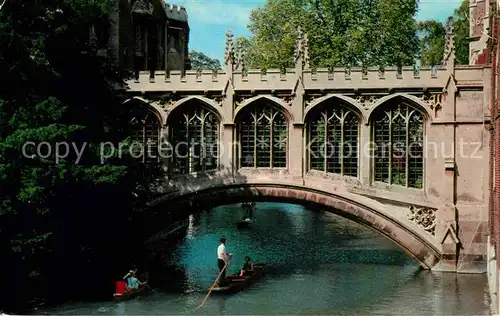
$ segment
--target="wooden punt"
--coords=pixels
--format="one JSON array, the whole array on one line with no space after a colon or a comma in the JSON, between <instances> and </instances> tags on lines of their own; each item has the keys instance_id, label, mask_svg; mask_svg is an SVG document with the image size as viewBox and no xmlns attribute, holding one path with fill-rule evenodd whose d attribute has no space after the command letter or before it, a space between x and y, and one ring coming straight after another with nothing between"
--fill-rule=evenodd
<instances>
[{"instance_id":1,"label":"wooden punt","mask_svg":"<svg viewBox=\"0 0 500 316\"><path fill-rule=\"evenodd\" d=\"M113 300L118 302L119 301L126 301L132 299L133 299L146 293L149 288L147 284L142 286L141 286L136 290L132 290L134 291L127 292L121 295L117 295L116 292L113 296ZM148 273L146 273L137 278L142 282L147 282L148 280Z\"/></svg>"},{"instance_id":2,"label":"wooden punt","mask_svg":"<svg viewBox=\"0 0 500 316\"><path fill-rule=\"evenodd\" d=\"M237 274L231 275L226 277L226 281L224 286L219 287L214 287L211 291L218 293L233 293L238 292L248 287L262 277L263 273L263 264L254 264L254 269L252 274L247 276L242 276L242 277Z\"/></svg>"},{"instance_id":3,"label":"wooden punt","mask_svg":"<svg viewBox=\"0 0 500 316\"><path fill-rule=\"evenodd\" d=\"M237 228L247 228L251 227L251 226L254 222L253 220L247 221L243 220L236 223Z\"/></svg>"}]
</instances>

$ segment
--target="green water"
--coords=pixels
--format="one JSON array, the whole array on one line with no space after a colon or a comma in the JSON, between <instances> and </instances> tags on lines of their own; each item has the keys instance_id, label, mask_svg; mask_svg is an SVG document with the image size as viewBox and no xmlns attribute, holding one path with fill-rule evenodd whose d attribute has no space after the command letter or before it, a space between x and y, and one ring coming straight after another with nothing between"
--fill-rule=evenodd
<instances>
[{"instance_id":1,"label":"green water","mask_svg":"<svg viewBox=\"0 0 500 316\"><path fill-rule=\"evenodd\" d=\"M389 240L368 229L328 213L310 211L298 206L286 204L259 203L254 214L256 223L250 229L242 230L237 229L235 223L242 218L243 212L238 206L225 206L191 217L186 235L176 242L162 241L148 246L151 285L154 290L134 300L122 302L69 303L44 312L51 314L162 315L202 314L209 315L291 315L297 314L364 315L489 315L489 301L485 275L460 275L449 273L434 273L420 270L418 265ZM256 262L266 262L265 277L243 292L228 296L212 294L203 307L195 310L206 294L218 271L216 265L216 249L220 237L227 237L227 249L235 254L229 268L230 273L238 271L243 262L243 258L248 255Z\"/></svg>"}]
</instances>

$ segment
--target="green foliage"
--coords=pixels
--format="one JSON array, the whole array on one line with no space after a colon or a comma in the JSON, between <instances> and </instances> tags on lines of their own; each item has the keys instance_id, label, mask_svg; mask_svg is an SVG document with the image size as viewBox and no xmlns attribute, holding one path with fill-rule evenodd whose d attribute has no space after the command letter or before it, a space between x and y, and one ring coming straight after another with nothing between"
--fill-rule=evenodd
<instances>
[{"instance_id":1,"label":"green foliage","mask_svg":"<svg viewBox=\"0 0 500 316\"><path fill-rule=\"evenodd\" d=\"M454 23L455 47L456 63L462 65L469 65L469 43L468 39L469 35L469 27L470 23L469 16L469 0L463 0L459 8L455 9L453 16Z\"/></svg>"},{"instance_id":2,"label":"green foliage","mask_svg":"<svg viewBox=\"0 0 500 316\"><path fill-rule=\"evenodd\" d=\"M442 59L444 54L445 38L446 29L445 24L432 20L418 22L418 28L420 40L420 56L422 65L438 65L442 63ZM455 53L456 63L462 65L467 65L469 62L469 42L467 39L469 36L469 4L468 0L464 0L461 4L459 8L455 9L453 15L453 26L455 49Z\"/></svg>"},{"instance_id":3,"label":"green foliage","mask_svg":"<svg viewBox=\"0 0 500 316\"><path fill-rule=\"evenodd\" d=\"M442 62L444 52L445 38L446 31L445 26L441 22L433 20L426 20L418 23L418 27L420 38L420 51L421 65L426 66L440 65Z\"/></svg>"},{"instance_id":4,"label":"green foliage","mask_svg":"<svg viewBox=\"0 0 500 316\"><path fill-rule=\"evenodd\" d=\"M0 12L0 72L5 79L0 88L0 243L4 265L10 273L5 278L1 295L11 303L26 306L25 302L31 295L43 295L42 291L33 293L26 292L37 281L44 293L49 289L66 288L68 279L78 276L82 282L89 277L89 286L97 286L95 271L103 271L102 262L113 257L115 248L126 240L123 228L138 201L133 195L137 187L146 187L149 180L144 167L125 154L121 157L112 156L102 165L100 154L100 143L111 142L116 146L129 135L129 110L122 105L122 100L114 87L123 81L112 60L98 56L90 40L89 26L106 15L112 4L111 0L50 0L42 2L8 1ZM54 151L44 159L32 149L24 156L22 146L28 142L39 143L46 142ZM69 144L68 156L56 160L54 149L61 143ZM81 156L74 149L84 150ZM148 173L152 178L157 174Z\"/></svg>"},{"instance_id":5,"label":"green foliage","mask_svg":"<svg viewBox=\"0 0 500 316\"><path fill-rule=\"evenodd\" d=\"M217 59L213 59L205 55L204 53L191 50L189 53L189 57L191 64L191 68L196 70L203 69L210 69L214 70L221 69L221 65L219 60Z\"/></svg>"},{"instance_id":6,"label":"green foliage","mask_svg":"<svg viewBox=\"0 0 500 316\"><path fill-rule=\"evenodd\" d=\"M279 68L292 67L292 60L298 28L308 35L310 59L312 67L359 66L382 66L412 64L418 53L415 14L417 10L417 0L342 0L338 1L308 0L268 0L264 7L251 11L249 28L252 34L250 38L245 41L248 57L247 65L252 68Z\"/></svg>"}]
</instances>

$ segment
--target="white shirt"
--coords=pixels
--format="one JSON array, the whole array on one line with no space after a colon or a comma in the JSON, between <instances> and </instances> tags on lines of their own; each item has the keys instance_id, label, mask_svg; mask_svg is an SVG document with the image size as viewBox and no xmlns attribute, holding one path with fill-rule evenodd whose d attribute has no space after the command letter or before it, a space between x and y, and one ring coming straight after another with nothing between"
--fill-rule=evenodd
<instances>
[{"instance_id":1,"label":"white shirt","mask_svg":"<svg viewBox=\"0 0 500 316\"><path fill-rule=\"evenodd\" d=\"M220 244L217 249L218 260L219 259L225 260L224 259L226 252L226 248L224 244Z\"/></svg>"}]
</instances>

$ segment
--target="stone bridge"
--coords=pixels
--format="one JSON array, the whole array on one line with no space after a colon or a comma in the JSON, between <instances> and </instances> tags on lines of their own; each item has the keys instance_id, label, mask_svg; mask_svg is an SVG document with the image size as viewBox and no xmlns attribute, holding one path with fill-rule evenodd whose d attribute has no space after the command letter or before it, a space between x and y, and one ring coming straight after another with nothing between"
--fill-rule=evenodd
<instances>
[{"instance_id":1,"label":"stone bridge","mask_svg":"<svg viewBox=\"0 0 500 316\"><path fill-rule=\"evenodd\" d=\"M194 212L204 207L249 200L290 202L308 205L314 204L377 230L392 240L427 269L462 272L486 272L486 237L488 218L490 143L490 92L491 67L455 65L453 38L450 26L447 32L444 65L430 68L407 67L379 69L367 68L313 69L309 66L307 37L301 34L297 40L294 69L261 71L245 68L243 50L233 47L233 35L228 31L225 58L225 69L216 71L154 71L142 72L127 84L129 97L125 104L137 110L135 139L141 143L149 154L141 156L144 162L164 164L167 176L158 188L162 195L150 204L173 211L190 205Z\"/></svg>"}]
</instances>

